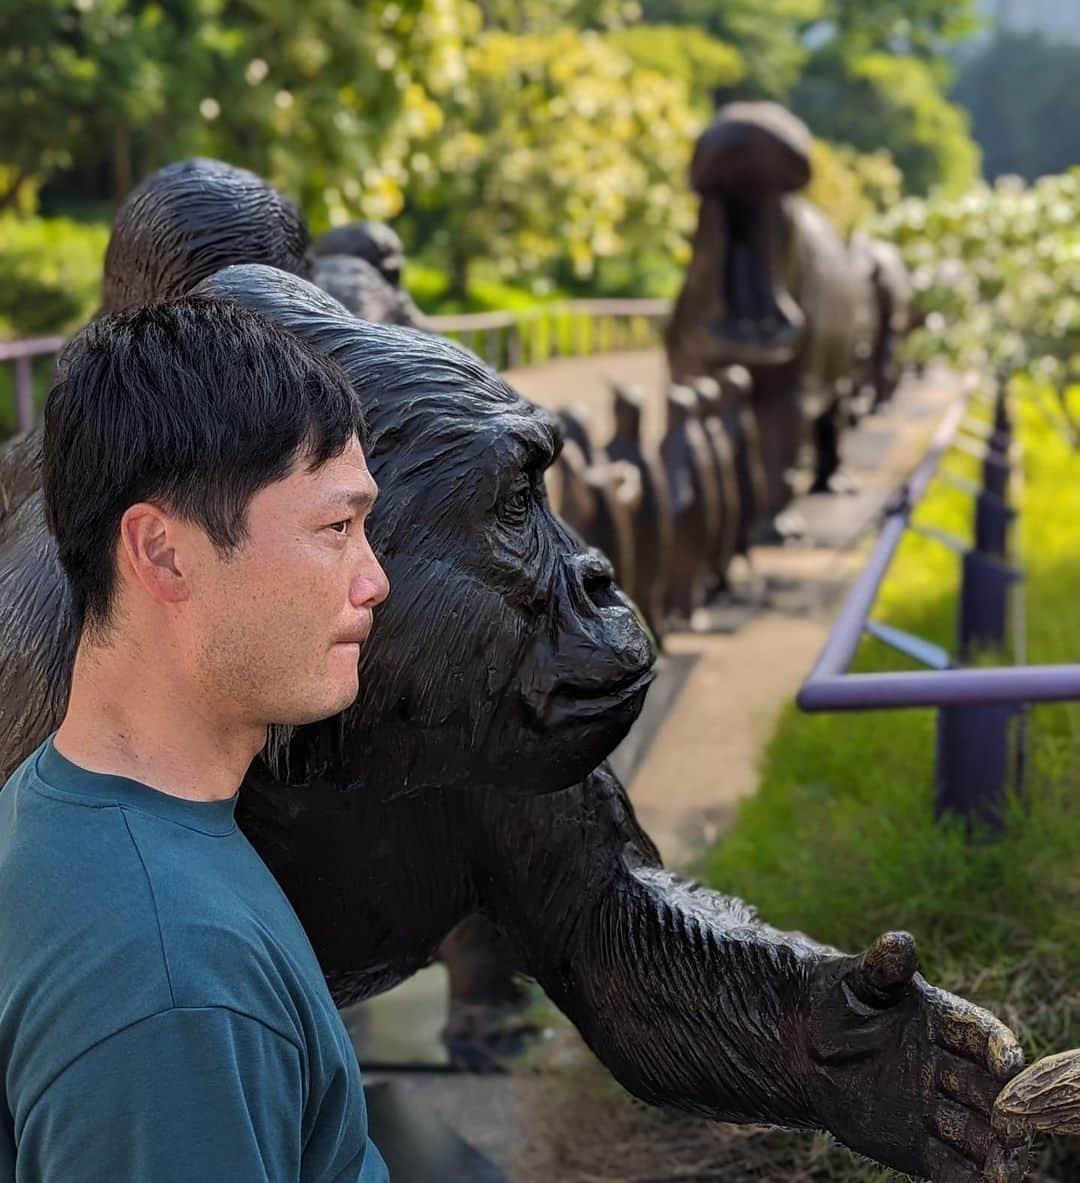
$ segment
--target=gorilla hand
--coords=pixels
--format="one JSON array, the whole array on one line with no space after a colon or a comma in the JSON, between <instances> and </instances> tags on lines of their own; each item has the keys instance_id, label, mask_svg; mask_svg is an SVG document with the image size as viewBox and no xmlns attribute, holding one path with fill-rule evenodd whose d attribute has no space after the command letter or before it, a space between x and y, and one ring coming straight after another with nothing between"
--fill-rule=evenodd
<instances>
[{"instance_id":1,"label":"gorilla hand","mask_svg":"<svg viewBox=\"0 0 1080 1183\"><path fill-rule=\"evenodd\" d=\"M861 956L824 959L812 980L808 1026L808 1050L812 1066L811 1093L821 1100L821 1121L844 1145L891 1166L938 1183L1021 1183L1027 1163L1022 1135L992 1128L990 1114L998 1092L1023 1066L1023 1053L1013 1034L991 1014L958 997L929 985L917 972L916 944L908 933L885 933Z\"/></svg>"}]
</instances>

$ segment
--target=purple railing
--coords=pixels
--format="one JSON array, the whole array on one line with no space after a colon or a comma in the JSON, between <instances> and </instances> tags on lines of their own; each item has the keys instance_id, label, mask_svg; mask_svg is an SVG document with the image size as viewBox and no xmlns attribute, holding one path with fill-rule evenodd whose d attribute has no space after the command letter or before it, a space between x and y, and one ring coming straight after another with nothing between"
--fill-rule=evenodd
<instances>
[{"instance_id":1,"label":"purple railing","mask_svg":"<svg viewBox=\"0 0 1080 1183\"><path fill-rule=\"evenodd\" d=\"M34 421L33 386L33 360L38 357L58 354L65 339L58 336L40 338L0 342L0 362L8 362L12 368L14 397L17 429L20 433L29 430Z\"/></svg>"},{"instance_id":2,"label":"purple railing","mask_svg":"<svg viewBox=\"0 0 1080 1183\"><path fill-rule=\"evenodd\" d=\"M1034 703L1080 700L1080 664L963 668L961 663L977 652L1005 648L1010 594L1022 590L1022 576L1007 558L1008 527L1016 512L1008 498L1014 448L1005 381L1000 382L992 403L993 426L966 418L974 392L969 385L941 419L925 458L886 509L884 524L872 555L845 600L819 658L797 695L799 708L809 712L938 707L937 806L997 826L1007 786L1023 782L1023 724L1027 707ZM905 532L909 529L933 538L958 552L962 566L956 659L942 647L899 629L868 619L880 587ZM916 527L909 519L938 470L943 455L954 446L982 461L982 483L942 475L975 498L974 544L970 546L944 532ZM924 671L852 674L847 671L863 635L871 635L929 668ZM1021 663L1025 657L1022 600L1016 600L1013 654Z\"/></svg>"},{"instance_id":3,"label":"purple railing","mask_svg":"<svg viewBox=\"0 0 1080 1183\"><path fill-rule=\"evenodd\" d=\"M647 348L657 345L671 310L671 301L652 299L599 299L569 301L519 310L428 317L426 323L434 331L453 338L470 347L494 367L501 370L539 364L560 356L583 356L614 351ZM0 362L12 365L17 431L28 431L34 422L33 359L58 353L64 341L61 337L43 338L0 342Z\"/></svg>"}]
</instances>

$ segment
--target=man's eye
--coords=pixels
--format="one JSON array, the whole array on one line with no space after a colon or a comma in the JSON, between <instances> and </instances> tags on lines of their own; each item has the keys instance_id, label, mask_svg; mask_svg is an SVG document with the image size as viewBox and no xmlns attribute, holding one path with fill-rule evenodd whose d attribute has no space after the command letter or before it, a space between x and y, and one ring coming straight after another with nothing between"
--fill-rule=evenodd
<instances>
[{"instance_id":1,"label":"man's eye","mask_svg":"<svg viewBox=\"0 0 1080 1183\"><path fill-rule=\"evenodd\" d=\"M348 536L351 523L351 519L346 519L339 522L332 524L329 528L342 536Z\"/></svg>"}]
</instances>

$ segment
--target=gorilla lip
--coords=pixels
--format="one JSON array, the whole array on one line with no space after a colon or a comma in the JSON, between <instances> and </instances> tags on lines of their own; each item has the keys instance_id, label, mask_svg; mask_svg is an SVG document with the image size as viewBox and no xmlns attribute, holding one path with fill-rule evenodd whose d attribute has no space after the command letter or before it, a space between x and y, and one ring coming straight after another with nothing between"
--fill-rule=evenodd
<instances>
[{"instance_id":1,"label":"gorilla lip","mask_svg":"<svg viewBox=\"0 0 1080 1183\"><path fill-rule=\"evenodd\" d=\"M565 716L567 722L595 717L623 706L626 702L644 691L657 676L651 668L621 683L600 687L586 687L565 684L557 688L551 697L550 704L551 715Z\"/></svg>"}]
</instances>

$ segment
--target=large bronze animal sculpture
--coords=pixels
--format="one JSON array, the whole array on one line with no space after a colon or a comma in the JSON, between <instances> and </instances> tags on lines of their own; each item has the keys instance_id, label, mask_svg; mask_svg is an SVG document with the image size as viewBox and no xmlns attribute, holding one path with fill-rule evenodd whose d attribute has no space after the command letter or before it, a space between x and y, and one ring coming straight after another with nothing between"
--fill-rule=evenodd
<instances>
[{"instance_id":1,"label":"large bronze animal sculpture","mask_svg":"<svg viewBox=\"0 0 1080 1183\"><path fill-rule=\"evenodd\" d=\"M690 171L691 184L702 200L688 273L665 336L672 381L686 383L735 363L750 371L767 485L766 514L772 519L786 506L792 492L788 474L797 462L801 443L808 436L815 448L813 489L826 490L839 483L839 439L858 354L870 350L872 308L868 277L855 265L839 232L820 210L794 194L810 181L810 132L799 119L773 102L738 102L722 107L696 144Z\"/></svg>"},{"instance_id":2,"label":"large bronze animal sculpture","mask_svg":"<svg viewBox=\"0 0 1080 1183\"><path fill-rule=\"evenodd\" d=\"M1012 1034L986 1012L929 985L918 975L915 942L904 933L886 934L858 957L764 925L749 906L665 872L619 781L601 761L637 716L650 675L651 647L602 560L563 528L545 503L542 474L558 447L554 423L470 354L434 337L360 322L311 284L273 269L247 266L228 269L204 286L210 294L238 298L332 355L344 367L369 418L371 467L382 491L370 533L394 589L363 652L359 699L339 717L272 735L241 786L240 822L296 907L341 1004L383 990L431 960L441 939L464 917L481 911L505 929L519 958L625 1087L644 1099L707 1117L825 1129L862 1154L940 1183L1019 1183L1024 1159L1018 1135L991 1130L988 1112L1003 1082L1019 1071L1023 1057ZM73 640L67 593L36 492L0 528L0 628L5 641L0 693L19 708L0 717L0 764L8 771L59 721Z\"/></svg>"},{"instance_id":3,"label":"large bronze animal sculpture","mask_svg":"<svg viewBox=\"0 0 1080 1183\"><path fill-rule=\"evenodd\" d=\"M164 166L143 179L121 204L115 216L105 260L101 310L114 312L146 302L182 295L229 263L266 262L310 279L312 264L308 226L297 206L257 174L214 159L196 158Z\"/></svg>"},{"instance_id":4,"label":"large bronze animal sculpture","mask_svg":"<svg viewBox=\"0 0 1080 1183\"><path fill-rule=\"evenodd\" d=\"M394 252L383 249L380 262L386 277L369 262L349 255L312 252L307 224L297 207L260 176L218 160L197 158L167 166L149 175L135 188L116 213L105 260L102 311L118 311L143 302L182 295L219 269L234 263L261 262L301 275L311 275L313 253L315 278L359 316L389 323L418 323L422 318L394 277ZM453 1060L476 1068L520 1045L520 1020L509 1012L526 1004L526 995L514 978L505 942L477 918L448 939L443 958L450 980L449 1017L444 1039ZM0 523L40 486L41 430L37 428L9 444L0 457ZM348 239L337 244L363 254L353 227ZM367 226L362 235L388 246L390 241ZM50 681L48 694L58 693L62 683Z\"/></svg>"}]
</instances>

